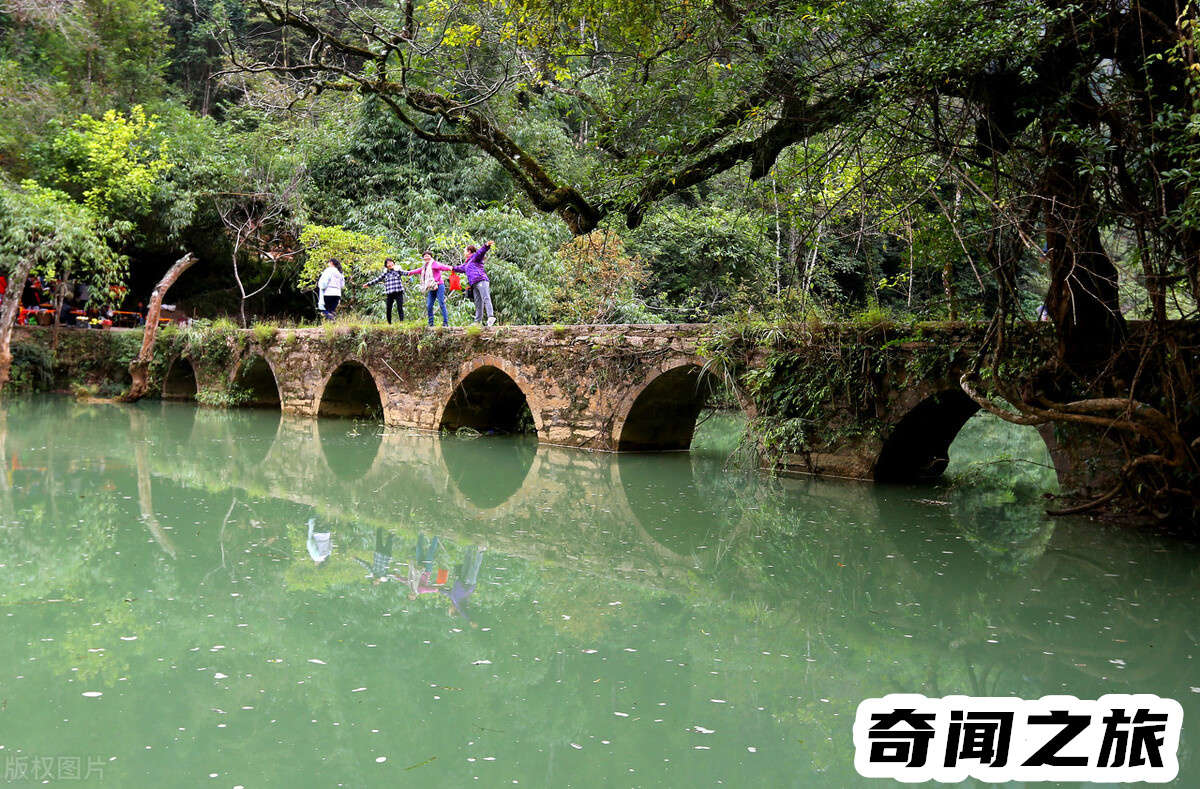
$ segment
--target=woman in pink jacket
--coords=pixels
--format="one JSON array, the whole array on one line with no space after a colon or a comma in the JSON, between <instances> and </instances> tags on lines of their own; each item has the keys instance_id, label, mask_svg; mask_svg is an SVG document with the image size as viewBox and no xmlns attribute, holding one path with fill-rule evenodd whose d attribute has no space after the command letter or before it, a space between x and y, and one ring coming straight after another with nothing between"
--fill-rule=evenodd
<instances>
[{"instance_id":1,"label":"woman in pink jacket","mask_svg":"<svg viewBox=\"0 0 1200 789\"><path fill-rule=\"evenodd\" d=\"M442 279L441 273L452 271L451 267L445 265L434 259L431 251L427 250L422 255L423 265L405 273L409 275L420 275L419 286L426 294L428 325L433 327L434 323L433 305L436 299L440 307L443 322L443 326L448 326L448 315L445 303L446 287Z\"/></svg>"}]
</instances>

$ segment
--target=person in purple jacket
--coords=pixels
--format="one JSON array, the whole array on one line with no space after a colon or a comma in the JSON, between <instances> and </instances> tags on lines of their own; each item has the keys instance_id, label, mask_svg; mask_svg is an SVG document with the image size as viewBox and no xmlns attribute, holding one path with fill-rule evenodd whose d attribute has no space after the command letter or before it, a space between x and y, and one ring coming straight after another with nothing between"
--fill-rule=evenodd
<instances>
[{"instance_id":1,"label":"person in purple jacket","mask_svg":"<svg viewBox=\"0 0 1200 789\"><path fill-rule=\"evenodd\" d=\"M440 593L448 597L451 604L449 611L450 616L457 613L469 621L471 627L479 627L470 617L466 604L468 598L472 595L476 588L478 575L486 547L473 545L465 549L462 562L458 567L454 584L450 590L440 589Z\"/></svg>"},{"instance_id":2,"label":"person in purple jacket","mask_svg":"<svg viewBox=\"0 0 1200 789\"><path fill-rule=\"evenodd\" d=\"M484 259L487 253L494 245L494 241L489 240L480 247L470 245L466 247L465 263L452 269L456 272L466 274L468 287L472 290L475 307L475 322L484 323L486 313L486 325L491 326L495 324L492 301L490 294L490 283L483 264Z\"/></svg>"}]
</instances>

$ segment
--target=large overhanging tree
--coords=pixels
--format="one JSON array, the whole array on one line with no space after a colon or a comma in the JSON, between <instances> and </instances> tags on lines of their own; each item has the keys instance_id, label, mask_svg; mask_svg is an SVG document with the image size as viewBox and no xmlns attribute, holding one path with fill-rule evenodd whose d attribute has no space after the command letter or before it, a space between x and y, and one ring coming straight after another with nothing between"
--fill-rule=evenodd
<instances>
[{"instance_id":1,"label":"large overhanging tree","mask_svg":"<svg viewBox=\"0 0 1200 789\"><path fill-rule=\"evenodd\" d=\"M992 218L987 261L1001 292L995 360L1003 357L1003 324L1014 319L1016 265L1033 251L1044 259L1050 283L1046 303L1055 325L1061 368L1075 378L1050 385L1042 402L1018 418L1110 423L1142 443L1163 430L1137 400L1138 377L1121 393L1106 382L1128 334L1118 302L1118 270L1106 246L1106 237L1132 238L1151 308L1155 377L1170 369L1166 319L1172 311L1189 314L1200 297L1200 197L1197 189L1195 5L1187 0L1051 0L793 1L529 0L254 0L267 19L254 37L228 43L238 69L282 75L301 95L324 90L355 91L379 97L417 135L429 141L473 145L499 161L537 209L558 214L575 234L587 233L613 214L635 228L651 205L737 168L754 180L769 174L783 150L816 139L842 163L856 156L864 140L888 141L868 157L878 167L861 169L864 183L905 162L924 162L929 197L949 183L986 206ZM1188 475L1200 472L1186 403L1196 393L1187 367L1151 384L1173 435L1140 463ZM556 102L586 165L569 168L520 144L520 114L535 102Z\"/></svg>"}]
</instances>

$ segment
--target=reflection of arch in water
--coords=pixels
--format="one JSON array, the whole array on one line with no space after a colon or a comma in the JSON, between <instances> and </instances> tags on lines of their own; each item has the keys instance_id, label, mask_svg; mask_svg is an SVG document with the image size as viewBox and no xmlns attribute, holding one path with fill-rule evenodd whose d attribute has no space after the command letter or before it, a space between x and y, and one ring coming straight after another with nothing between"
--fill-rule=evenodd
<instances>
[{"instance_id":1,"label":"reflection of arch in water","mask_svg":"<svg viewBox=\"0 0 1200 789\"><path fill-rule=\"evenodd\" d=\"M717 388L718 380L705 370L700 359L691 358L666 364L652 371L643 382L629 393L617 408L611 439L613 447L619 451L660 451L687 450L691 444L699 415ZM751 410L739 391L735 393L744 412L750 414Z\"/></svg>"},{"instance_id":2,"label":"reflection of arch in water","mask_svg":"<svg viewBox=\"0 0 1200 789\"><path fill-rule=\"evenodd\" d=\"M382 442L381 426L346 422L322 421L318 427L318 437L326 464L336 478L348 482L361 479L371 473Z\"/></svg>"},{"instance_id":3,"label":"reflection of arch in water","mask_svg":"<svg viewBox=\"0 0 1200 789\"><path fill-rule=\"evenodd\" d=\"M493 542L503 537L490 525L496 522L528 522L536 524L539 556L561 562L588 549L583 545L620 545L619 556L614 557L613 569L640 567L652 576L679 578L688 575L693 563L660 543L643 530L626 499L614 454L589 453L519 438L484 442L444 437L421 446L432 463L428 470L434 477L430 489L446 497L444 502L466 517L456 529L462 537L473 534ZM455 458L456 448L463 455L479 450L485 474L492 474L499 463L524 463L524 454L529 453L529 466L519 483L510 475L503 490L495 483L462 478L470 469L469 458ZM629 548L643 547L650 561L630 564ZM495 454L484 451L495 447Z\"/></svg>"},{"instance_id":4,"label":"reflection of arch in water","mask_svg":"<svg viewBox=\"0 0 1200 789\"><path fill-rule=\"evenodd\" d=\"M241 468L254 468L263 462L276 439L282 415L278 410L261 409L245 410L232 409L228 411L228 428L234 439L231 448L231 456Z\"/></svg>"},{"instance_id":5,"label":"reflection of arch in water","mask_svg":"<svg viewBox=\"0 0 1200 789\"><path fill-rule=\"evenodd\" d=\"M878 482L907 483L934 480L941 476L949 462L949 448L967 421L980 410L980 406L959 388L947 387L938 390L920 400L887 433L874 465L874 479ZM1044 441L1046 435L1039 433Z\"/></svg>"},{"instance_id":6,"label":"reflection of arch in water","mask_svg":"<svg viewBox=\"0 0 1200 789\"><path fill-rule=\"evenodd\" d=\"M233 382L236 387L247 391L249 396L244 405L248 407L279 409L281 400L277 377L271 364L264 356L255 355L243 359L238 366Z\"/></svg>"},{"instance_id":7,"label":"reflection of arch in water","mask_svg":"<svg viewBox=\"0 0 1200 789\"><path fill-rule=\"evenodd\" d=\"M177 400L194 399L198 389L197 380L194 368L190 360L180 355L169 366L163 380L162 391L163 399L172 399Z\"/></svg>"},{"instance_id":8,"label":"reflection of arch in water","mask_svg":"<svg viewBox=\"0 0 1200 789\"><path fill-rule=\"evenodd\" d=\"M697 488L691 455L682 453L663 456L650 456L641 454L621 455L615 458L615 479L632 519L653 540L677 553L689 554L699 545L710 543L711 534L695 529L695 524L704 521L704 516L711 513L715 519L714 506L717 502L707 501Z\"/></svg>"},{"instance_id":9,"label":"reflection of arch in water","mask_svg":"<svg viewBox=\"0 0 1200 789\"><path fill-rule=\"evenodd\" d=\"M345 360L329 376L322 387L317 415L325 417L339 417L364 418L383 421L382 390L369 369L360 362L353 360Z\"/></svg>"},{"instance_id":10,"label":"reflection of arch in water","mask_svg":"<svg viewBox=\"0 0 1200 789\"><path fill-rule=\"evenodd\" d=\"M537 453L537 443L531 439L516 437L507 440L483 442L465 440L453 437L443 437L440 441L440 453L451 482L461 495L478 510L490 510L502 505L521 489L530 471Z\"/></svg>"},{"instance_id":11,"label":"reflection of arch in water","mask_svg":"<svg viewBox=\"0 0 1200 789\"><path fill-rule=\"evenodd\" d=\"M460 370L449 399L445 401L437 421L439 429L456 430L462 427L468 427L483 432L497 432L508 433L521 432L531 421L536 433L541 437L543 429L543 406L541 398L515 366L504 360L490 355L481 357L464 364Z\"/></svg>"}]
</instances>

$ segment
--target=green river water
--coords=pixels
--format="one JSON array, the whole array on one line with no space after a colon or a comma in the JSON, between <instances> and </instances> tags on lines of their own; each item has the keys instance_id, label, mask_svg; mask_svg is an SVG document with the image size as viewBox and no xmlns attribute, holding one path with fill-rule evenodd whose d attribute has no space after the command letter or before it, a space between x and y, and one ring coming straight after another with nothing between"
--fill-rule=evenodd
<instances>
[{"instance_id":1,"label":"green river water","mask_svg":"<svg viewBox=\"0 0 1200 789\"><path fill-rule=\"evenodd\" d=\"M152 403L129 407L47 398L6 401L0 409L0 763L6 783L243 787L488 786L870 786L854 772L851 727L860 700L893 692L1038 697L1048 694L1154 693L1179 700L1185 710L1178 786L1200 786L1200 673L1197 668L1200 551L1166 536L1044 515L1038 495L1054 478L1035 434L973 419L957 440L945 483L922 488L777 478L725 468L740 425L724 415L704 423L691 454L616 456L541 446L521 438L464 438L383 430L378 425ZM475 590L457 611L442 592L410 597L405 580L419 534L441 538L430 567L460 579L460 563L483 546ZM374 584L355 557L371 562L378 528L393 535L393 579ZM318 564L308 550L308 519L331 534L329 558Z\"/></svg>"}]
</instances>

